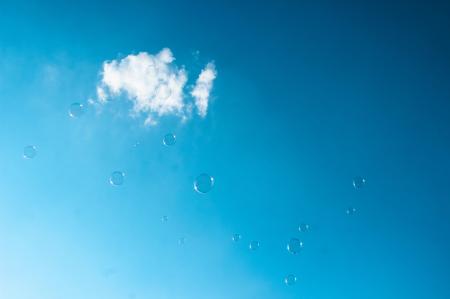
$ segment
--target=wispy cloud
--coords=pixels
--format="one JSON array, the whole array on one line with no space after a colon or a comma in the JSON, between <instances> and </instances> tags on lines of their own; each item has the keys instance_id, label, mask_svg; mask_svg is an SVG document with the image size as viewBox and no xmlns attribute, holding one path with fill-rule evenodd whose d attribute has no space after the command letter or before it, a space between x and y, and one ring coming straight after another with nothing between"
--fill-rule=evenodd
<instances>
[{"instance_id":1,"label":"wispy cloud","mask_svg":"<svg viewBox=\"0 0 450 299\"><path fill-rule=\"evenodd\" d=\"M216 78L217 74L214 63L208 63L206 67L203 69L198 78L195 86L191 93L195 100L195 104L197 108L198 113L201 117L205 117L207 113L208 106L211 90L213 86L213 82Z\"/></svg>"},{"instance_id":2,"label":"wispy cloud","mask_svg":"<svg viewBox=\"0 0 450 299\"><path fill-rule=\"evenodd\" d=\"M129 55L122 59L103 62L101 74L101 79L97 87L97 101L102 105L107 103L109 99L122 95L128 100L132 102L132 115L145 115L145 124L151 125L156 124L161 116L174 115L184 119L189 118L192 104L186 96L184 92L188 78L187 71L182 67L177 67L174 63L175 59L170 49L164 48L157 55L152 55L146 52L142 52L136 55ZM216 73L214 65L210 62L201 73L191 93L199 114L204 117L207 111L209 96Z\"/></svg>"}]
</instances>

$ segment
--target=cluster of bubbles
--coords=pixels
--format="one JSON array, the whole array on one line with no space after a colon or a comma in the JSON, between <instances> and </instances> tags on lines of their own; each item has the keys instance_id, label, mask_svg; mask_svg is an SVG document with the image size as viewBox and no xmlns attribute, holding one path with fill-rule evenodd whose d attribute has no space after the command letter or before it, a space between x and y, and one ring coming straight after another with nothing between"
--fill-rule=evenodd
<instances>
[{"instance_id":1,"label":"cluster of bubbles","mask_svg":"<svg viewBox=\"0 0 450 299\"><path fill-rule=\"evenodd\" d=\"M293 255L299 254L303 249L304 243L297 238L291 238L287 244L286 248L289 253ZM284 279L284 283L288 286L294 285L297 281L297 277L293 274L288 274ZM248 245L248 249L253 252L259 250L261 246L260 242L256 240L251 240ZM309 224L302 223L298 226L298 230L303 233L309 231L310 227ZM231 238L232 242L236 243L242 241L242 235L238 233L234 233Z\"/></svg>"},{"instance_id":2,"label":"cluster of bubbles","mask_svg":"<svg viewBox=\"0 0 450 299\"><path fill-rule=\"evenodd\" d=\"M202 173L194 179L193 187L196 192L200 194L205 194L209 192L213 189L215 182L214 177L206 173ZM288 242L286 248L289 253L293 255L298 255L303 250L304 244L300 239L293 237ZM109 178L110 185L115 186L120 186L124 184L125 178L125 172L117 170L112 172ZM72 118L78 118L84 114L85 108L83 104L77 103L71 103L69 110L69 116ZM23 157L26 159L32 159L36 157L37 153L37 147L34 145L26 145L23 150ZM172 133L169 133L163 136L162 142L164 146L169 147L174 146L177 141L176 135ZM360 176L354 177L352 182L353 186L356 190L362 189L366 183L366 179ZM284 279L284 283L288 286L296 285L298 278L293 274L289 274ZM255 240L251 240L248 246L250 251L257 251L261 245L259 241ZM297 230L302 233L308 232L310 229L310 225L306 223L300 223ZM242 241L242 234L236 233L232 235L231 240L236 243ZM355 207L349 207L345 210L347 215L353 215L357 211ZM186 241L186 237L180 237L177 242L180 246L184 245ZM168 215L161 216L161 220L164 224L169 220ZM137 143L133 146L135 147L140 144Z\"/></svg>"},{"instance_id":3,"label":"cluster of bubbles","mask_svg":"<svg viewBox=\"0 0 450 299\"><path fill-rule=\"evenodd\" d=\"M366 183L366 179L360 176L355 176L357 177L354 177L352 182L353 186L356 190L360 190L360 189L364 188L364 187ZM346 214L349 215L354 215L357 211L357 209L356 208L351 206L346 209Z\"/></svg>"}]
</instances>

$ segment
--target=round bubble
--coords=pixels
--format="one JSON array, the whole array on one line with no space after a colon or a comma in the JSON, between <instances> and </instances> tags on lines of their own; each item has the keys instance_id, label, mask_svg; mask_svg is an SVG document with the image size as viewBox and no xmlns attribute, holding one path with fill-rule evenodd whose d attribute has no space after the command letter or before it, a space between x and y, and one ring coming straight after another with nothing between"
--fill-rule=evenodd
<instances>
[{"instance_id":1,"label":"round bubble","mask_svg":"<svg viewBox=\"0 0 450 299\"><path fill-rule=\"evenodd\" d=\"M233 242L237 242L241 240L242 238L243 237L239 234L233 234L232 239Z\"/></svg>"},{"instance_id":2,"label":"round bubble","mask_svg":"<svg viewBox=\"0 0 450 299\"><path fill-rule=\"evenodd\" d=\"M194 184L194 190L198 192L199 193L204 194L208 192L213 188L214 184L214 178L211 176L205 173L201 174L195 179Z\"/></svg>"},{"instance_id":3,"label":"round bubble","mask_svg":"<svg viewBox=\"0 0 450 299\"><path fill-rule=\"evenodd\" d=\"M303 248L303 242L296 238L292 238L287 245L287 249L290 253L294 254L298 254Z\"/></svg>"},{"instance_id":4,"label":"round bubble","mask_svg":"<svg viewBox=\"0 0 450 299\"><path fill-rule=\"evenodd\" d=\"M23 157L27 159L33 159L37 154L37 148L33 145L27 145L29 146L25 146L23 152Z\"/></svg>"},{"instance_id":5,"label":"round bubble","mask_svg":"<svg viewBox=\"0 0 450 299\"><path fill-rule=\"evenodd\" d=\"M299 231L301 232L305 232L309 231L310 227L309 224L303 223L301 223L298 228Z\"/></svg>"},{"instance_id":6,"label":"round bubble","mask_svg":"<svg viewBox=\"0 0 450 299\"><path fill-rule=\"evenodd\" d=\"M365 178L361 177L362 176L358 176L353 179L353 185L355 189L360 189L364 187L366 182Z\"/></svg>"},{"instance_id":7,"label":"round bubble","mask_svg":"<svg viewBox=\"0 0 450 299\"><path fill-rule=\"evenodd\" d=\"M123 184L124 182L125 175L123 172L119 171L114 171L111 175L109 181L111 185L115 186L119 186Z\"/></svg>"},{"instance_id":8,"label":"round bubble","mask_svg":"<svg viewBox=\"0 0 450 299\"><path fill-rule=\"evenodd\" d=\"M166 221L167 223L169 219L168 216L165 215L161 217L161 221L165 223Z\"/></svg>"},{"instance_id":9,"label":"round bubble","mask_svg":"<svg viewBox=\"0 0 450 299\"><path fill-rule=\"evenodd\" d=\"M286 285L291 286L295 284L296 284L297 280L297 277L295 275L291 274L285 277L284 281Z\"/></svg>"},{"instance_id":10,"label":"round bubble","mask_svg":"<svg viewBox=\"0 0 450 299\"><path fill-rule=\"evenodd\" d=\"M73 118L77 118L81 116L84 112L84 108L83 104L77 103L72 103L70 106L69 111L69 115Z\"/></svg>"},{"instance_id":11,"label":"round bubble","mask_svg":"<svg viewBox=\"0 0 450 299\"><path fill-rule=\"evenodd\" d=\"M258 248L259 250L260 245L259 241L251 241L249 245L249 249L253 251L257 250Z\"/></svg>"},{"instance_id":12,"label":"round bubble","mask_svg":"<svg viewBox=\"0 0 450 299\"><path fill-rule=\"evenodd\" d=\"M163 144L166 146L171 146L175 145L176 141L176 136L174 134L170 133L166 134L163 138Z\"/></svg>"},{"instance_id":13,"label":"round bubble","mask_svg":"<svg viewBox=\"0 0 450 299\"><path fill-rule=\"evenodd\" d=\"M350 208L347 208L346 213L348 215L352 215L356 213L356 208L352 207L348 207Z\"/></svg>"}]
</instances>

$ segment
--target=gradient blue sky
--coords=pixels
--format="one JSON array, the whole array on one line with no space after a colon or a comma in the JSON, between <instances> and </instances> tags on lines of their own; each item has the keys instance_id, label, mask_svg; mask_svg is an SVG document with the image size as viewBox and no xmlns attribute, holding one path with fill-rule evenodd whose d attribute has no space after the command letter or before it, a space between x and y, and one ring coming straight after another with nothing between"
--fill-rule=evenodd
<instances>
[{"instance_id":1,"label":"gradient blue sky","mask_svg":"<svg viewBox=\"0 0 450 299\"><path fill-rule=\"evenodd\" d=\"M0 12L0 299L123 299L338 298L353 299L390 298L450 298L450 206L449 201L450 153L450 3L433 1L318 1L203 1L79 1L75 3L35 1L1 1ZM205 119L193 118L183 124L176 118L164 118L157 126L146 127L123 111L96 111L90 106L81 119L68 118L69 105L93 97L103 61L142 51L155 53L169 46L179 63L195 74L208 62L214 59L218 71L209 112ZM217 184L207 195L196 194L192 188L193 179L203 171L212 174ZM300 237L306 245L299 256L290 256L285 248L290 237ZM109 174L117 169L126 172L125 185L115 188L108 184ZM34 160L22 159L23 146L35 144L39 152ZM161 145L163 135L174 131L178 139L174 148ZM364 189L357 191L352 188L352 177L360 175L368 180ZM282 279L291 272L299 278L297 285L286 287ZM311 224L311 231L304 235L296 230L301 221ZM254 253L247 250L250 240L259 240L262 247ZM231 242L232 233L242 233L243 240L236 244ZM344 213L347 206L357 207L357 213L350 217ZM177 245L180 237L187 238L184 246ZM163 215L170 217L167 223L160 222Z\"/></svg>"}]
</instances>

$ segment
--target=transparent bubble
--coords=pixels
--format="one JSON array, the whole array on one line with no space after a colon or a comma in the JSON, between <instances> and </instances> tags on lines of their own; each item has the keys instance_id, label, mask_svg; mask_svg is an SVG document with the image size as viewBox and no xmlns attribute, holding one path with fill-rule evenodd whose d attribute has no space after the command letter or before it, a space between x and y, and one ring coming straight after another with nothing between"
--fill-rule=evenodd
<instances>
[{"instance_id":1,"label":"transparent bubble","mask_svg":"<svg viewBox=\"0 0 450 299\"><path fill-rule=\"evenodd\" d=\"M243 237L239 234L233 234L232 239L233 242L237 242L241 240L242 238Z\"/></svg>"},{"instance_id":2,"label":"transparent bubble","mask_svg":"<svg viewBox=\"0 0 450 299\"><path fill-rule=\"evenodd\" d=\"M294 254L298 254L303 248L303 242L296 238L292 238L287 245L287 249L290 253Z\"/></svg>"},{"instance_id":3,"label":"transparent bubble","mask_svg":"<svg viewBox=\"0 0 450 299\"><path fill-rule=\"evenodd\" d=\"M291 274L290 274L285 277L284 281L286 285L291 286L295 284L296 284L297 280L297 277L295 275Z\"/></svg>"},{"instance_id":4,"label":"transparent bubble","mask_svg":"<svg viewBox=\"0 0 450 299\"><path fill-rule=\"evenodd\" d=\"M360 189L364 187L366 182L365 178L361 177L362 176L358 176L353 179L353 185L355 189Z\"/></svg>"},{"instance_id":5,"label":"transparent bubble","mask_svg":"<svg viewBox=\"0 0 450 299\"><path fill-rule=\"evenodd\" d=\"M111 175L109 181L111 185L115 186L119 186L123 184L124 182L125 175L123 172L119 171L114 171Z\"/></svg>"},{"instance_id":6,"label":"transparent bubble","mask_svg":"<svg viewBox=\"0 0 450 299\"><path fill-rule=\"evenodd\" d=\"M166 134L163 138L163 144L166 146L171 146L175 145L176 141L176 136L174 134L170 133Z\"/></svg>"},{"instance_id":7,"label":"transparent bubble","mask_svg":"<svg viewBox=\"0 0 450 299\"><path fill-rule=\"evenodd\" d=\"M355 214L357 210L355 210L357 209L353 207L349 207L348 209L347 207L346 213L347 215L351 215Z\"/></svg>"},{"instance_id":8,"label":"transparent bubble","mask_svg":"<svg viewBox=\"0 0 450 299\"><path fill-rule=\"evenodd\" d=\"M208 192L213 188L214 184L214 178L211 176L205 173L201 174L195 179L194 184L194 190L198 192L199 193L204 194Z\"/></svg>"},{"instance_id":9,"label":"transparent bubble","mask_svg":"<svg viewBox=\"0 0 450 299\"><path fill-rule=\"evenodd\" d=\"M310 227L309 224L303 223L301 223L298 228L299 231L301 232L305 232L309 231Z\"/></svg>"},{"instance_id":10,"label":"transparent bubble","mask_svg":"<svg viewBox=\"0 0 450 299\"><path fill-rule=\"evenodd\" d=\"M251 241L249 245L249 249L253 251L257 250L258 248L259 250L260 245L259 241Z\"/></svg>"},{"instance_id":11,"label":"transparent bubble","mask_svg":"<svg viewBox=\"0 0 450 299\"><path fill-rule=\"evenodd\" d=\"M165 215L161 217L161 221L165 223L166 221L167 223L169 219L168 216Z\"/></svg>"},{"instance_id":12,"label":"transparent bubble","mask_svg":"<svg viewBox=\"0 0 450 299\"><path fill-rule=\"evenodd\" d=\"M77 103L73 103L70 105L69 112L70 117L75 118L77 118L81 116L84 112L84 108L83 104Z\"/></svg>"},{"instance_id":13,"label":"transparent bubble","mask_svg":"<svg viewBox=\"0 0 450 299\"><path fill-rule=\"evenodd\" d=\"M178 240L178 245L183 246L185 244L186 240L186 238L184 237L180 237Z\"/></svg>"},{"instance_id":14,"label":"transparent bubble","mask_svg":"<svg viewBox=\"0 0 450 299\"><path fill-rule=\"evenodd\" d=\"M25 146L23 152L23 157L27 159L33 159L37 154L37 148L33 145L27 145L29 146Z\"/></svg>"}]
</instances>

